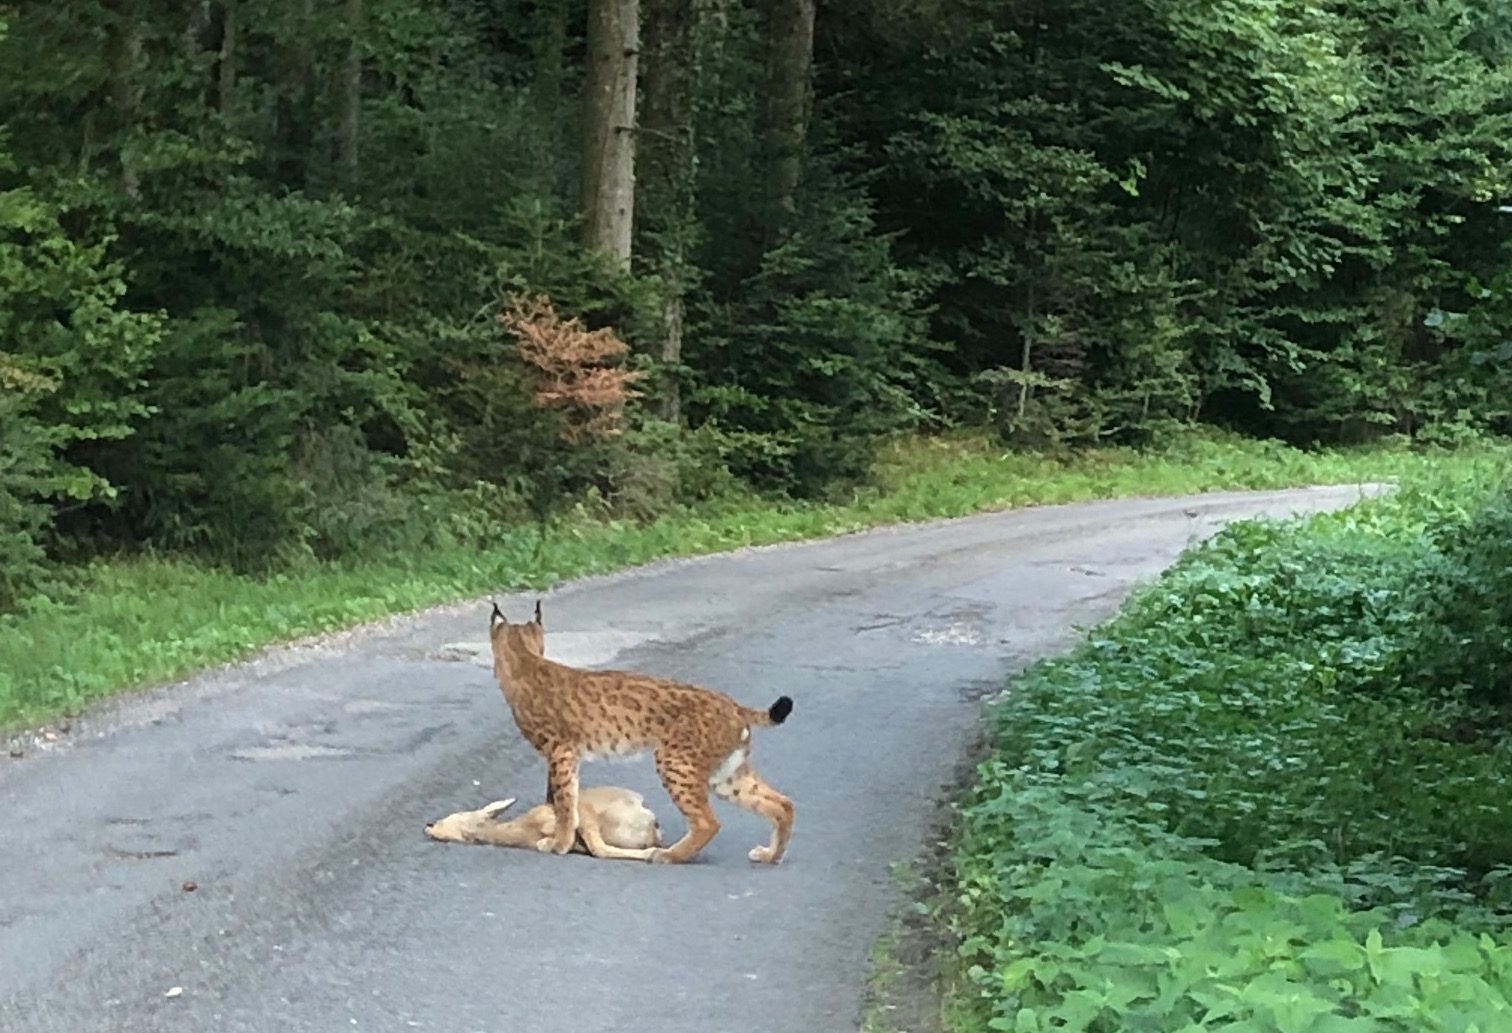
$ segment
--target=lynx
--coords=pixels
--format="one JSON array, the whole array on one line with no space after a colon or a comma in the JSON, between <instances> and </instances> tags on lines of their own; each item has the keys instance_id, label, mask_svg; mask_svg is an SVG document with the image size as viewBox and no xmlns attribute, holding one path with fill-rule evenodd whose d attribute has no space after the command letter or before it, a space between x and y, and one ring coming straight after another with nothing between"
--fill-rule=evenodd
<instances>
[{"instance_id":1,"label":"lynx","mask_svg":"<svg viewBox=\"0 0 1512 1033\"><path fill-rule=\"evenodd\" d=\"M653 848L661 846L660 830L655 815L645 805L643 796L631 790L610 785L583 789L578 797L579 834L573 850L582 850L596 858L648 860ZM513 798L494 802L478 810L456 812L425 826L426 835L436 841L533 848L543 839L554 836L555 820L552 806L543 803L506 822L499 818L515 802Z\"/></svg>"},{"instance_id":2,"label":"lynx","mask_svg":"<svg viewBox=\"0 0 1512 1033\"><path fill-rule=\"evenodd\" d=\"M782 695L766 710L744 707L725 695L686 683L631 672L583 670L546 660L540 602L531 621L512 625L495 603L489 625L495 673L522 735L548 762L548 796L555 818L553 833L537 840L536 849L561 854L571 849L578 826L578 775L580 760L632 756L651 750L659 778L689 825L686 834L669 848L652 847L648 861L681 864L695 856L719 832L720 824L710 802L710 792L769 819L774 827L770 844L749 851L752 862L777 864L786 852L796 811L791 800L768 785L751 766L751 728L781 724L792 710L792 699Z\"/></svg>"}]
</instances>

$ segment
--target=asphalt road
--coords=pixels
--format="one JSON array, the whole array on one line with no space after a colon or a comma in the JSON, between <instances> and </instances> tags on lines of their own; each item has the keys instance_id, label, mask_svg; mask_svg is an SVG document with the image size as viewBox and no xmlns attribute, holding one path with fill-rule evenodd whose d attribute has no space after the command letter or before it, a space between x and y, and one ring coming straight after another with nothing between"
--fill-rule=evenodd
<instances>
[{"instance_id":1,"label":"asphalt road","mask_svg":"<svg viewBox=\"0 0 1512 1033\"><path fill-rule=\"evenodd\" d=\"M1109 615L1127 591L1230 518L1331 508L1358 500L1362 488L1339 488L1096 503L1018 511L666 564L563 586L546 598L547 655L574 664L626 667L702 682L761 707L786 692L797 704L787 725L756 731L759 768L798 804L790 857L777 869L750 865L744 853L768 832L756 816L720 805L725 828L695 864L677 867L430 843L421 834L425 821L508 794L532 804L544 790L544 765L519 738L484 660L487 604L455 606L266 655L259 660L136 697L90 717L68 743L0 762L0 1029L7 1033L277 1033L422 1030L443 1033L735 1033L824 1033L857 1029L869 948L899 900L889 866L919 853L978 724L981 696L1000 688L1006 673L1075 639L1075 628ZM643 791L673 837L683 828L646 761L586 766L585 784L624 784ZM505 600L516 620L527 612L527 597Z\"/></svg>"}]
</instances>

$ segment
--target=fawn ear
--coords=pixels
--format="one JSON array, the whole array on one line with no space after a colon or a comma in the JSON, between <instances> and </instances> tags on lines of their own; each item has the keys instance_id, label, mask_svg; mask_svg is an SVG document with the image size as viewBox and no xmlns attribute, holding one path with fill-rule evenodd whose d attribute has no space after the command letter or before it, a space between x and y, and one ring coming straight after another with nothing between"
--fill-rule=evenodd
<instances>
[{"instance_id":1,"label":"fawn ear","mask_svg":"<svg viewBox=\"0 0 1512 1033\"><path fill-rule=\"evenodd\" d=\"M490 622L490 629L494 628L502 624L507 624L507 621L502 611L499 607L496 601L494 601Z\"/></svg>"},{"instance_id":2,"label":"fawn ear","mask_svg":"<svg viewBox=\"0 0 1512 1033\"><path fill-rule=\"evenodd\" d=\"M540 599L537 599L535 604L534 617L534 622L539 625L542 624L542 607Z\"/></svg>"},{"instance_id":3,"label":"fawn ear","mask_svg":"<svg viewBox=\"0 0 1512 1033\"><path fill-rule=\"evenodd\" d=\"M494 801L481 809L485 818L491 819L495 819L506 810L515 803L515 797L502 800Z\"/></svg>"}]
</instances>

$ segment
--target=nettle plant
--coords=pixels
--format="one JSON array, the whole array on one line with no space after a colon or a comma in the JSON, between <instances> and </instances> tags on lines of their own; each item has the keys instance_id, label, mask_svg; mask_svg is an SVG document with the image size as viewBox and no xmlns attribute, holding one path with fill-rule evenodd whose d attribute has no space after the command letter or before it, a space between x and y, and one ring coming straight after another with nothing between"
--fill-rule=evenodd
<instances>
[{"instance_id":1,"label":"nettle plant","mask_svg":"<svg viewBox=\"0 0 1512 1033\"><path fill-rule=\"evenodd\" d=\"M1512 1011L1512 804L1512 752L1505 698L1509 497L1481 476L1406 485L1392 497L1306 522L1238 524L1192 553L1072 656L1035 666L993 709L996 751L964 807L950 916L961 941L959 1029L1102 1032L1204 1030L1327 1033L1502 1029Z\"/></svg>"}]
</instances>

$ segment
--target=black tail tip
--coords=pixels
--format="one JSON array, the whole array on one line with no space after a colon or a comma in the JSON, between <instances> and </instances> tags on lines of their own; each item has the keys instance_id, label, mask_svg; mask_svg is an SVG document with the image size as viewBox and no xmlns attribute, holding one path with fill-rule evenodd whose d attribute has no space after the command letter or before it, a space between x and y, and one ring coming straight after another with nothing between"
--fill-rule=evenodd
<instances>
[{"instance_id":1,"label":"black tail tip","mask_svg":"<svg viewBox=\"0 0 1512 1033\"><path fill-rule=\"evenodd\" d=\"M793 702L790 697L784 695L778 698L771 706L767 712L773 725L781 725L790 714L793 708Z\"/></svg>"}]
</instances>

